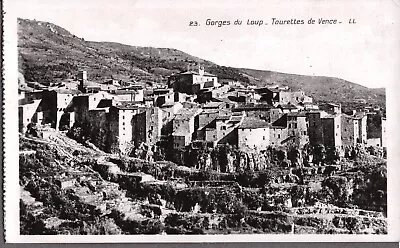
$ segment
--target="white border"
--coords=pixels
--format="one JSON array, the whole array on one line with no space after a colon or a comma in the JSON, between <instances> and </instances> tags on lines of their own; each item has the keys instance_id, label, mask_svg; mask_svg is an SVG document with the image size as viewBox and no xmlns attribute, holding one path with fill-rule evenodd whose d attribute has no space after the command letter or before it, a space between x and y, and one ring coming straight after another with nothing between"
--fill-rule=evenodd
<instances>
[{"instance_id":1,"label":"white border","mask_svg":"<svg viewBox=\"0 0 400 248\"><path fill-rule=\"evenodd\" d=\"M17 20L15 14L10 7L11 0L3 2L5 12L4 19L4 60L5 64L4 79L4 117L4 139L5 191L5 236L6 242L17 243L92 243L113 242L117 243L124 242L152 243L157 242L163 243L170 242L274 242L282 241L299 242L319 241L342 242L365 242L370 241L377 242L400 241L400 235L399 223L400 223L399 199L400 180L395 176L399 173L400 161L400 154L398 150L400 142L399 131L400 115L397 109L399 105L400 93L395 83L388 86L386 90L387 96L388 136L388 235L288 235L284 234L276 235L254 234L246 235L151 235L81 236L41 235L35 236L19 235L19 186L18 163L18 141L17 80L18 71L17 64ZM400 49L393 50L393 57L400 68L399 57Z\"/></svg>"}]
</instances>

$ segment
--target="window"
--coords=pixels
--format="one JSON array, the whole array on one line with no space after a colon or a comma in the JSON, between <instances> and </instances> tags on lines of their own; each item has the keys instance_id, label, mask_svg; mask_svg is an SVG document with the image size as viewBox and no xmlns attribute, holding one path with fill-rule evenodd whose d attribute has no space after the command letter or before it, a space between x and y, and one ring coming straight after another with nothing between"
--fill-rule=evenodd
<instances>
[{"instance_id":1,"label":"window","mask_svg":"<svg viewBox=\"0 0 400 248\"><path fill-rule=\"evenodd\" d=\"M226 130L226 126L221 126L221 130Z\"/></svg>"},{"instance_id":2,"label":"window","mask_svg":"<svg viewBox=\"0 0 400 248\"><path fill-rule=\"evenodd\" d=\"M125 119L125 117L126 116L122 115L122 119Z\"/></svg>"},{"instance_id":3,"label":"window","mask_svg":"<svg viewBox=\"0 0 400 248\"><path fill-rule=\"evenodd\" d=\"M125 122L122 122L122 125L125 125Z\"/></svg>"},{"instance_id":4,"label":"window","mask_svg":"<svg viewBox=\"0 0 400 248\"><path fill-rule=\"evenodd\" d=\"M278 139L280 139L280 134L278 134Z\"/></svg>"},{"instance_id":5,"label":"window","mask_svg":"<svg viewBox=\"0 0 400 248\"><path fill-rule=\"evenodd\" d=\"M263 136L263 140L265 140L265 136Z\"/></svg>"}]
</instances>

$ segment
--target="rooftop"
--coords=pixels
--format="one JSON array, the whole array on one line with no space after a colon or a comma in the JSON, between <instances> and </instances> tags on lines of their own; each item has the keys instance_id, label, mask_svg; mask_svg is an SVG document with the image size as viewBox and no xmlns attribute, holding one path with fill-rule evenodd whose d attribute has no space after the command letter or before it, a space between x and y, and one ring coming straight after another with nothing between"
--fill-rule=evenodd
<instances>
[{"instance_id":1,"label":"rooftop","mask_svg":"<svg viewBox=\"0 0 400 248\"><path fill-rule=\"evenodd\" d=\"M287 126L287 116L286 114L284 115L274 122L272 123L272 127L275 128L286 128Z\"/></svg>"},{"instance_id":2,"label":"rooftop","mask_svg":"<svg viewBox=\"0 0 400 248\"><path fill-rule=\"evenodd\" d=\"M85 81L83 86L86 88L88 87L92 88L93 87L99 87L99 88L101 87L100 84L92 81Z\"/></svg>"},{"instance_id":3,"label":"rooftop","mask_svg":"<svg viewBox=\"0 0 400 248\"><path fill-rule=\"evenodd\" d=\"M78 94L82 93L82 92L76 89L59 88L58 88L56 88L52 89L52 90L59 94Z\"/></svg>"},{"instance_id":4,"label":"rooftop","mask_svg":"<svg viewBox=\"0 0 400 248\"><path fill-rule=\"evenodd\" d=\"M117 95L128 94L138 94L138 92L139 91L130 89L126 90L125 90L120 89L116 90L112 93Z\"/></svg>"},{"instance_id":5,"label":"rooftop","mask_svg":"<svg viewBox=\"0 0 400 248\"><path fill-rule=\"evenodd\" d=\"M298 108L294 105L289 103L287 104L281 104L277 107L280 107L282 109L296 109Z\"/></svg>"},{"instance_id":6,"label":"rooftop","mask_svg":"<svg viewBox=\"0 0 400 248\"><path fill-rule=\"evenodd\" d=\"M234 110L240 111L243 110L248 110L259 109L263 109L267 110L271 108L272 107L268 104L259 104L249 103L247 104L243 104L236 107L235 108Z\"/></svg>"},{"instance_id":7,"label":"rooftop","mask_svg":"<svg viewBox=\"0 0 400 248\"><path fill-rule=\"evenodd\" d=\"M183 72L178 75L200 75L199 72L193 71L185 71L187 72ZM210 73L206 72L205 71L203 75L206 76L215 77L217 76Z\"/></svg>"},{"instance_id":8,"label":"rooftop","mask_svg":"<svg viewBox=\"0 0 400 248\"><path fill-rule=\"evenodd\" d=\"M199 114L202 110L198 108L183 108L182 110L181 108L175 116L175 119L179 120L183 120L188 119L195 116Z\"/></svg>"},{"instance_id":9,"label":"rooftop","mask_svg":"<svg viewBox=\"0 0 400 248\"><path fill-rule=\"evenodd\" d=\"M115 108L124 110L131 109L137 109L141 106L138 105L138 102L126 101L122 102L120 102L116 105L114 106Z\"/></svg>"},{"instance_id":10,"label":"rooftop","mask_svg":"<svg viewBox=\"0 0 400 248\"><path fill-rule=\"evenodd\" d=\"M216 120L228 120L232 117L228 115L224 115L216 117Z\"/></svg>"},{"instance_id":11,"label":"rooftop","mask_svg":"<svg viewBox=\"0 0 400 248\"><path fill-rule=\"evenodd\" d=\"M243 121L239 126L239 128L246 129L250 129L265 128L270 126L271 125L267 122L258 118L250 117L244 117Z\"/></svg>"},{"instance_id":12,"label":"rooftop","mask_svg":"<svg viewBox=\"0 0 400 248\"><path fill-rule=\"evenodd\" d=\"M306 113L304 112L291 112L286 114L288 115L286 116L293 117L306 117Z\"/></svg>"},{"instance_id":13,"label":"rooftop","mask_svg":"<svg viewBox=\"0 0 400 248\"><path fill-rule=\"evenodd\" d=\"M222 102L210 102L208 103L203 105L203 107L204 109L217 108L223 104L225 103Z\"/></svg>"}]
</instances>

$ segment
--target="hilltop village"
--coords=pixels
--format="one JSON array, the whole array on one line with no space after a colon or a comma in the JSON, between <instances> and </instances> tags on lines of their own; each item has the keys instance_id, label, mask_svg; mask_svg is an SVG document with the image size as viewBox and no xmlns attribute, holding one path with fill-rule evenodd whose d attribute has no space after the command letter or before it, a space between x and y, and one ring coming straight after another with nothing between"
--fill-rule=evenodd
<instances>
[{"instance_id":1,"label":"hilltop village","mask_svg":"<svg viewBox=\"0 0 400 248\"><path fill-rule=\"evenodd\" d=\"M28 215L41 220L43 232L60 233L64 222L76 222L77 217L42 216L46 201L40 191L43 180L37 174L30 172L28 160L34 158L47 166L60 168L60 173L52 177L56 186L46 186L75 196L74 200L111 215L117 233L260 233L386 233L386 117L380 108L364 107L344 113L339 103L315 103L305 92L278 85L258 87L227 79L221 79L199 67L168 77L166 84L155 83L151 85L112 79L101 82L90 81L87 71L78 71L76 78L48 87L33 83L19 84L19 99L20 163L24 174L21 178L25 196L23 201ZM41 144L54 145L48 156L61 156L66 153L61 162L47 162L46 155L35 152ZM84 179L75 172L79 168L94 176ZM85 149L91 150L90 164L81 157ZM111 195L119 199L119 205L106 203ZM148 224L150 220L155 229L139 228L141 222ZM97 195L96 200L90 201L88 195ZM70 151L59 151L69 144ZM42 203L34 203L29 194ZM140 207L123 208L127 205Z\"/></svg>"},{"instance_id":2,"label":"hilltop village","mask_svg":"<svg viewBox=\"0 0 400 248\"><path fill-rule=\"evenodd\" d=\"M178 150L202 144L212 148L222 144L228 144L243 150L249 149L264 150L269 146L294 146L302 149L306 144L312 145L323 144L325 148L334 149L343 155L347 148L358 145L386 147L385 130L386 118L380 114L371 136L367 131L367 124L376 118L380 109L367 108L354 110L350 113L342 113L341 106L335 103L316 104L302 91L292 91L286 86L272 86L259 88L252 86L245 87L238 82L226 81L219 82L217 77L201 69L193 70L170 76L168 80L168 87L148 87L138 84L122 84L113 79L102 84L89 81L85 70L78 73L78 82L69 82L42 90L33 89L27 90L19 88L19 131L25 133L30 123L46 126L59 130L67 130L80 127L91 137L91 142L106 152L117 153L126 153L128 148L144 146L154 147L158 144L167 143L174 149Z\"/></svg>"}]
</instances>

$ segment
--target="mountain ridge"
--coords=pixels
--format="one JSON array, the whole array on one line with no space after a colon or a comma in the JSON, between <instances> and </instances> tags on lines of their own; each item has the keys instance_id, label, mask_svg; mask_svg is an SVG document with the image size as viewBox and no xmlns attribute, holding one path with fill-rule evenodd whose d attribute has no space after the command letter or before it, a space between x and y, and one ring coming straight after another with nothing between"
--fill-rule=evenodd
<instances>
[{"instance_id":1,"label":"mountain ridge","mask_svg":"<svg viewBox=\"0 0 400 248\"><path fill-rule=\"evenodd\" d=\"M111 78L127 81L158 82L165 82L169 75L183 71L190 67L204 66L206 71L216 75L221 79L240 81L247 85L267 86L276 84L281 85L286 85L295 90L299 89L303 90L318 102L326 102L330 101L347 104L351 104L354 100L362 99L369 104L385 108L385 90L381 88L370 88L335 77L299 75L295 74L245 68L237 68L219 65L210 61L189 54L173 48L162 48L134 46L115 42L86 41L76 36L65 29L52 23L18 18L18 38L19 70L24 76L27 81L35 81L45 84L56 82L75 77L77 71L83 69L88 71L89 79L101 82Z\"/></svg>"}]
</instances>

